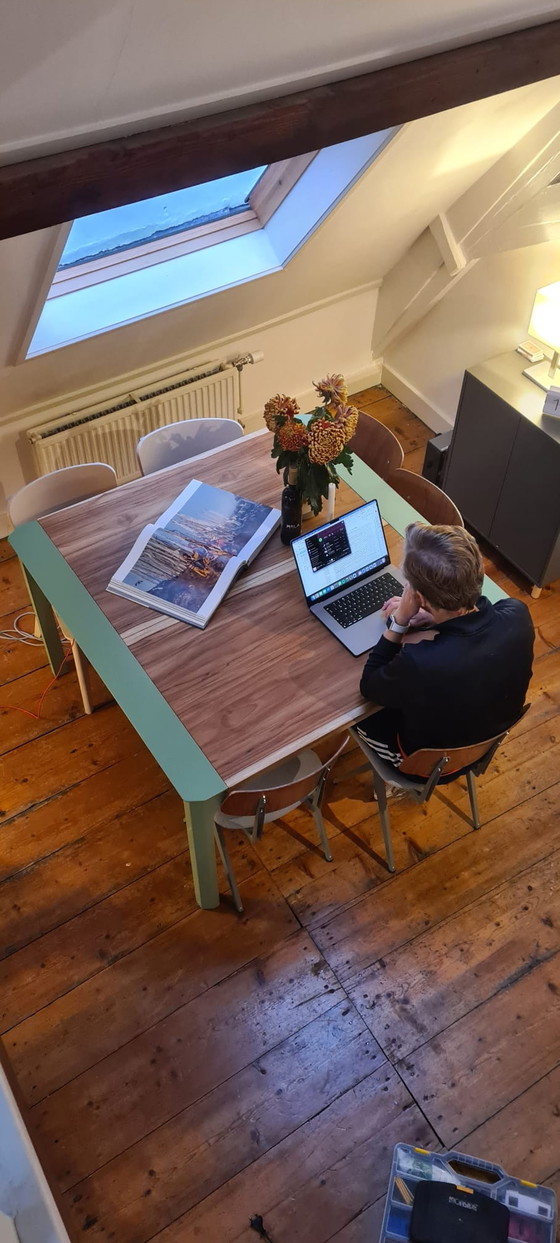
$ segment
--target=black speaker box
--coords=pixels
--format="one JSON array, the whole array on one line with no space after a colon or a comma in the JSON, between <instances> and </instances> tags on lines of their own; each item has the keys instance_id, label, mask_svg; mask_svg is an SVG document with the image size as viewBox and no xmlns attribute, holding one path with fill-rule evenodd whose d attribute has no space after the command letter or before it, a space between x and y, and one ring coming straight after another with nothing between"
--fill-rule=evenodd
<instances>
[{"instance_id":1,"label":"black speaker box","mask_svg":"<svg viewBox=\"0 0 560 1243\"><path fill-rule=\"evenodd\" d=\"M452 430L448 432L440 434L427 443L424 461L422 471L422 475L438 486L442 487L446 455L452 438Z\"/></svg>"}]
</instances>

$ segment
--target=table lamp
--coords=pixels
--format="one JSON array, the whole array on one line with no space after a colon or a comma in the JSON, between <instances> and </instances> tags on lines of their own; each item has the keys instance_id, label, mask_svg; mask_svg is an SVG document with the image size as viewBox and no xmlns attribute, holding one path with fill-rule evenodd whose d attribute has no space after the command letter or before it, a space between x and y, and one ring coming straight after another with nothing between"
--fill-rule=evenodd
<instances>
[{"instance_id":1,"label":"table lamp","mask_svg":"<svg viewBox=\"0 0 560 1243\"><path fill-rule=\"evenodd\" d=\"M560 385L559 355L560 349L560 282L556 282L537 290L528 331L530 336L536 339L543 345L548 347L553 351L551 360L546 359L525 369L523 374L532 380L542 388L548 390L553 386Z\"/></svg>"}]
</instances>

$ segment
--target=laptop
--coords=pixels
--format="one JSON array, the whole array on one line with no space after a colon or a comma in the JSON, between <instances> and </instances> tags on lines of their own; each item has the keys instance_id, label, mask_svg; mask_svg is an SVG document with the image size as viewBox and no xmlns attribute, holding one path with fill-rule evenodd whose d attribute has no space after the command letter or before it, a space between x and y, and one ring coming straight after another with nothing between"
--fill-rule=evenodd
<instances>
[{"instance_id":1,"label":"laptop","mask_svg":"<svg viewBox=\"0 0 560 1243\"><path fill-rule=\"evenodd\" d=\"M385 628L385 619L380 610L388 599L403 592L404 580L399 570L391 564L377 501L373 500L293 540L291 546L308 606L313 613L353 655L361 655L377 643Z\"/></svg>"}]
</instances>

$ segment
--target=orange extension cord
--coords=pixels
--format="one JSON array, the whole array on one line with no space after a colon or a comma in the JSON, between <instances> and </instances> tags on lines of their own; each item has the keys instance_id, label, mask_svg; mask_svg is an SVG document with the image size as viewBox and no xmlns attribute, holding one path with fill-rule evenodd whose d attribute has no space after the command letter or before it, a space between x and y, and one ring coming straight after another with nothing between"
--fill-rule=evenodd
<instances>
[{"instance_id":1,"label":"orange extension cord","mask_svg":"<svg viewBox=\"0 0 560 1243\"><path fill-rule=\"evenodd\" d=\"M40 719L42 707L46 696L58 678L66 661L71 657L72 654L70 650L64 657L56 673L46 686L39 700L37 712L29 710L17 705L10 705L0 704L0 710L7 711L13 710L21 712L36 720Z\"/></svg>"}]
</instances>

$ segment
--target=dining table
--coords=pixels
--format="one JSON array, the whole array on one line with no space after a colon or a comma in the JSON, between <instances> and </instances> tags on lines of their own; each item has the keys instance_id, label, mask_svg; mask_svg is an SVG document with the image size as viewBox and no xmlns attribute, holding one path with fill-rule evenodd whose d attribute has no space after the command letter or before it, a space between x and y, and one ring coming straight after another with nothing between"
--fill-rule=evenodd
<instances>
[{"instance_id":1,"label":"dining table","mask_svg":"<svg viewBox=\"0 0 560 1243\"><path fill-rule=\"evenodd\" d=\"M356 659L308 610L291 550L282 544L278 528L250 566L241 573L204 630L108 592L108 583L144 527L154 522L193 478L267 505L279 506L282 483L270 454L270 435L265 429L19 527L8 537L23 565L49 659L55 673L63 657L55 616L62 620L183 801L196 899L201 907L214 908L219 902L213 816L226 793L290 755L352 725L373 710L359 692L364 657ZM341 467L335 505L337 518L364 502L377 498L392 561L398 564L406 524L423 518L356 455L351 472ZM483 591L493 601L505 594L487 577ZM325 513L304 520L303 532L326 520Z\"/></svg>"}]
</instances>

